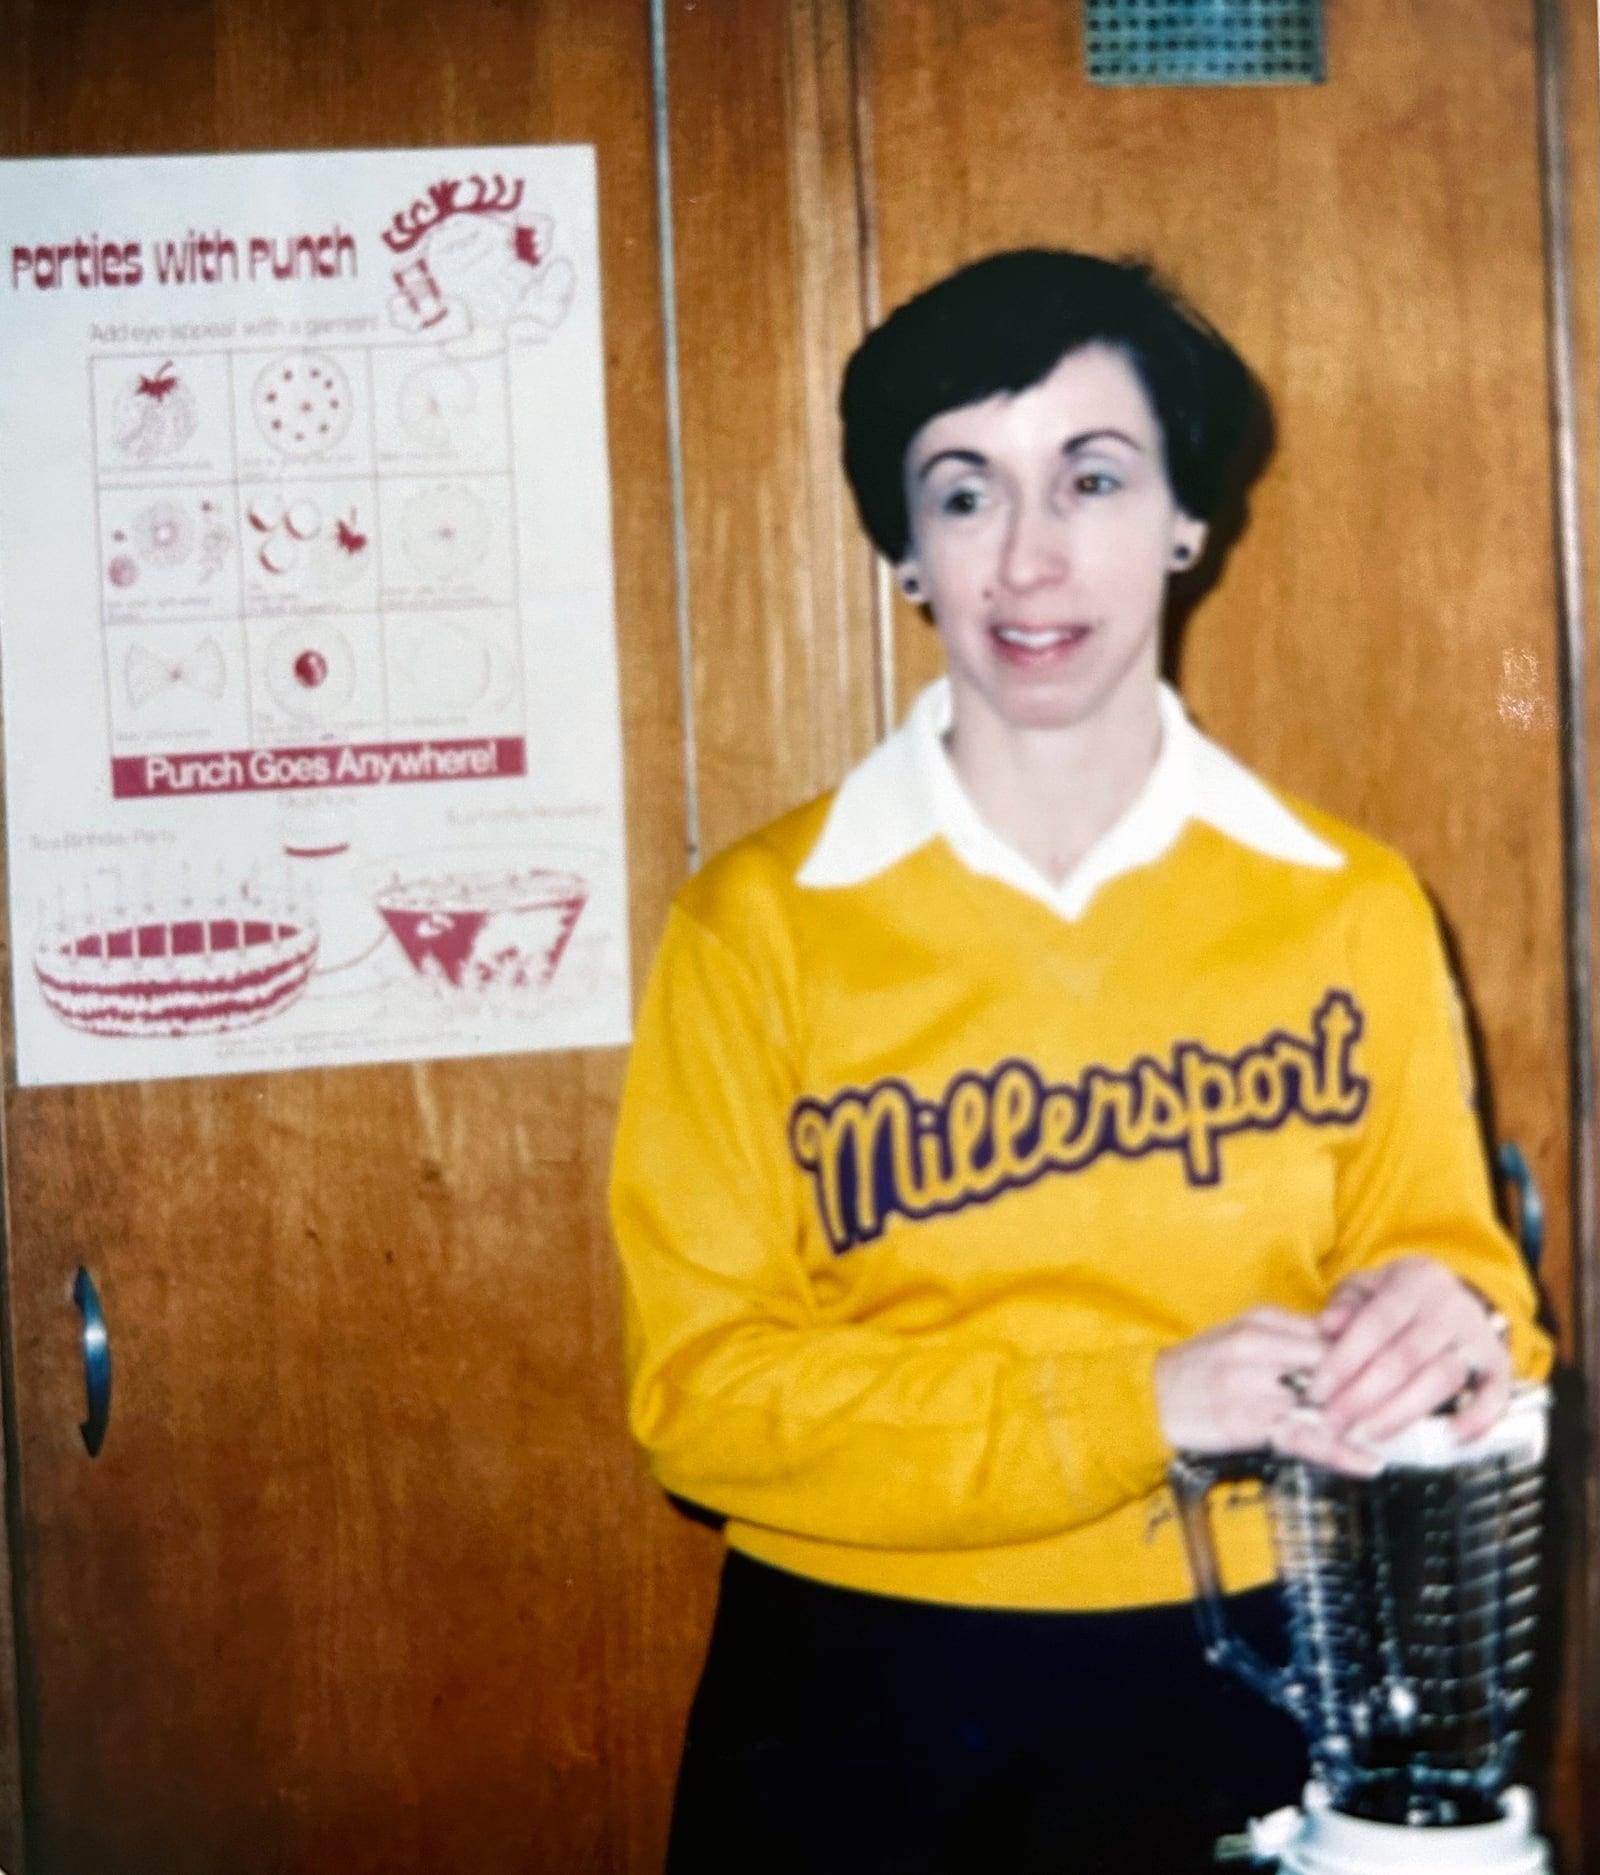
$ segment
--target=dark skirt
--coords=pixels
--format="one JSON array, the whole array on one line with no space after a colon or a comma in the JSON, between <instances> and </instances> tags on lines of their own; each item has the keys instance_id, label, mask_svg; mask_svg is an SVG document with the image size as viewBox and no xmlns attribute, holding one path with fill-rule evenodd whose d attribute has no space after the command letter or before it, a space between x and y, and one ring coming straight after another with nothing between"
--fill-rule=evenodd
<instances>
[{"instance_id":1,"label":"dark skirt","mask_svg":"<svg viewBox=\"0 0 1600 1875\"><path fill-rule=\"evenodd\" d=\"M1288 1717L1203 1659L1189 1605L1100 1613L1050 1613L924 1603L827 1586L729 1552L707 1659L687 1727L668 1856L668 1875L1066 1875L1186 1875L1211 1868L1215 1839L1298 1797L1307 1772L1302 1734ZM1231 1623L1273 1661L1287 1653L1274 1591L1231 1598Z\"/></svg>"}]
</instances>

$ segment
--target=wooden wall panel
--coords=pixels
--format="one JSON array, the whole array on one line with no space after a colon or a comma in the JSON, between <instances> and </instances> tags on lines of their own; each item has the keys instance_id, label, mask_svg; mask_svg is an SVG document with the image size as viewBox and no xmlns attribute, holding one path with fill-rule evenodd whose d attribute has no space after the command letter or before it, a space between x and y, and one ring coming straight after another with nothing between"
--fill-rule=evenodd
<instances>
[{"instance_id":1,"label":"wooden wall panel","mask_svg":"<svg viewBox=\"0 0 1600 1875\"><path fill-rule=\"evenodd\" d=\"M1273 392L1281 445L1255 500L1253 524L1188 632L1181 659L1186 692L1205 725L1279 782L1401 844L1443 902L1486 1033L1501 1126L1531 1151L1556 1218L1550 1280L1559 1300L1566 1284L1555 630L1532 48L1523 7L1460 8L1450 0L1344 6L1331 19L1330 81L1324 88L1177 92L1097 89L1084 81L1072 10L1042 3L924 9L906 0L883 0L871 10L883 298L890 305L949 266L991 248L1037 240L1155 256L1242 347ZM937 647L918 619L901 612L902 697L936 669Z\"/></svg>"},{"instance_id":2,"label":"wooden wall panel","mask_svg":"<svg viewBox=\"0 0 1600 1875\"><path fill-rule=\"evenodd\" d=\"M1591 860L1600 855L1600 737L1596 728L1600 699L1600 39L1595 8L1581 0L1565 0L1559 11L1571 282L1582 583L1578 596L1585 633L1587 777L1584 793ZM1563 1748L1558 1767L1564 1803L1571 1814L1583 1816L1583 1841L1590 1847L1584 1875L1600 1869L1600 1561L1595 1534L1600 1525L1600 1459L1591 1444L1581 1461L1588 1475L1582 1502L1588 1514L1587 1540L1575 1544L1573 1613L1561 1726ZM1594 1361L1596 1320L1600 1305L1600 1269L1591 1244L1583 1267L1572 1271L1573 1308L1589 1315L1588 1359ZM1600 1424L1596 1370L1590 1365L1585 1385L1593 1427ZM1590 897L1591 934L1600 934L1600 878L1593 878ZM1600 985L1600 955L1592 954L1592 984Z\"/></svg>"},{"instance_id":3,"label":"wooden wall panel","mask_svg":"<svg viewBox=\"0 0 1600 1875\"><path fill-rule=\"evenodd\" d=\"M13 1357L20 1420L33 1857L56 1875L155 1871L646 1870L658 1862L676 1745L658 1713L680 1697L701 1641L682 1608L683 1526L647 1482L622 1423L619 1300L603 1188L623 1057L614 1051L98 1089L10 1091L6 1102ZM0 147L10 154L591 140L598 148L634 943L641 968L684 868L684 800L658 271L648 14L635 0L546 0L535 9L479 0L179 0L155 13L109 0L9 0L1 20ZM99 1278L114 1341L118 1394L110 1439L93 1465L77 1443L83 1400L67 1286L80 1258Z\"/></svg>"},{"instance_id":4,"label":"wooden wall panel","mask_svg":"<svg viewBox=\"0 0 1600 1875\"><path fill-rule=\"evenodd\" d=\"M1572 1338L1556 620L1532 8L1520 0L1468 7L1455 0L1353 0L1328 10L1328 83L1316 88L1104 89L1084 78L1079 9L1048 0L865 1L880 287L886 308L961 261L1000 247L1037 242L1154 257L1239 345L1267 383L1279 415L1280 449L1254 500L1254 521L1188 628L1178 661L1188 701L1205 727L1269 777L1400 845L1441 903L1482 1033L1496 1130L1527 1150L1550 1206L1546 1285L1569 1349ZM901 606L895 631L901 705L938 667L937 644L919 618ZM1565 1756L1559 1794L1562 1835L1576 1837L1576 1764Z\"/></svg>"},{"instance_id":5,"label":"wooden wall panel","mask_svg":"<svg viewBox=\"0 0 1600 1875\"><path fill-rule=\"evenodd\" d=\"M1204 724L1277 781L1401 844L1443 902L1488 1039L1501 1127L1530 1149L1556 1216L1551 1285L1566 1288L1564 1109L1556 1079L1563 1043L1554 612L1532 49L1524 7L1460 8L1451 0L1340 7L1330 23L1330 81L1324 88L1179 92L1095 89L1083 77L1073 9L1021 0L1002 8L883 0L871 10L883 301L890 305L949 266L991 248L1037 240L1155 256L1240 345L1268 383L1279 413L1282 445L1256 499L1254 522L1182 647L1184 687ZM937 666L936 646L919 620L902 611L898 643L904 697Z\"/></svg>"},{"instance_id":6,"label":"wooden wall panel","mask_svg":"<svg viewBox=\"0 0 1600 1875\"><path fill-rule=\"evenodd\" d=\"M877 737L880 710L872 625L871 559L855 525L840 470L834 401L842 363L862 332L862 280L853 138L852 53L847 9L835 0L749 0L734 8L671 0L668 8L671 141L698 803L705 854L830 785Z\"/></svg>"}]
</instances>

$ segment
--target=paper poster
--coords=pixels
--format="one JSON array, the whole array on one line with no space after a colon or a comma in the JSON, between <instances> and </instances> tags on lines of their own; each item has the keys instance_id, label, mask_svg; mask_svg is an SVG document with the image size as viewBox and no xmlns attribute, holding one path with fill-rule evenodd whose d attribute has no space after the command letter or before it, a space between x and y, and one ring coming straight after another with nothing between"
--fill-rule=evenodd
<instances>
[{"instance_id":1,"label":"paper poster","mask_svg":"<svg viewBox=\"0 0 1600 1875\"><path fill-rule=\"evenodd\" d=\"M610 1044L628 1039L626 896L594 161L586 147L14 162L0 165L6 276L0 309L0 616L18 1077L24 1084L101 1081Z\"/></svg>"}]
</instances>

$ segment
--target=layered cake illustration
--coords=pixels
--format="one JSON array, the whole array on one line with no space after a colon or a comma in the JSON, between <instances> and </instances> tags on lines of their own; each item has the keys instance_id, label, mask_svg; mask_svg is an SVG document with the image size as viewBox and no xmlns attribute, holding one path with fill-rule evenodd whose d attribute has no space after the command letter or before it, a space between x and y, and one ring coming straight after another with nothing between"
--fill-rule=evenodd
<instances>
[{"instance_id":1,"label":"layered cake illustration","mask_svg":"<svg viewBox=\"0 0 1600 1875\"><path fill-rule=\"evenodd\" d=\"M55 1014L70 1026L103 1036L176 1036L219 1033L263 1023L289 1007L303 991L317 957L318 933L302 915L279 917L258 909L225 914L142 915L136 920L97 919L90 913L76 923L59 923L35 949L34 970L43 998Z\"/></svg>"}]
</instances>

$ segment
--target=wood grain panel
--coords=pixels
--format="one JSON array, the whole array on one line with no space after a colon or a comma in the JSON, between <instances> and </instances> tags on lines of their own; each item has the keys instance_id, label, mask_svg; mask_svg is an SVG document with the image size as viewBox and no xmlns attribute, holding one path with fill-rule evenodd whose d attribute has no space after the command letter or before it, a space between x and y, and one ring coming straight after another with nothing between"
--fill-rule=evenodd
<instances>
[{"instance_id":1,"label":"wood grain panel","mask_svg":"<svg viewBox=\"0 0 1600 1875\"><path fill-rule=\"evenodd\" d=\"M1342 7L1331 23L1330 82L1325 88L1202 92L1098 90L1084 82L1071 9L1028 1L931 9L885 0L871 9L883 300L890 305L951 265L992 248L1035 240L1156 256L1238 342L1267 381L1279 412L1281 448L1256 498L1254 522L1182 647L1185 688L1205 724L1275 779L1403 845L1444 903L1487 1031L1501 1125L1531 1149L1557 1218L1551 1289L1565 1288L1564 1109L1556 1082L1562 1042L1553 588L1532 49L1522 8L1462 9L1446 0ZM938 667L932 634L901 611L902 701Z\"/></svg>"},{"instance_id":2,"label":"wood grain panel","mask_svg":"<svg viewBox=\"0 0 1600 1875\"><path fill-rule=\"evenodd\" d=\"M386 1871L646 1869L658 1862L676 1741L662 1712L681 1705L699 1650L679 1608L688 1537L645 1478L622 1425L618 1294L604 1212L604 1179L622 1058L610 1052L82 1090L12 1090L7 1100L13 1353L22 1441L33 1858L49 1871ZM108 0L8 1L0 138L10 154L586 140L598 146L634 944L641 966L684 868L683 792L654 191L648 17L636 0L549 0L533 9L480 0L182 0L153 14ZM82 1393L66 1286L80 1258L99 1279L114 1339L119 1397L105 1454L91 1465L76 1441Z\"/></svg>"},{"instance_id":3,"label":"wood grain panel","mask_svg":"<svg viewBox=\"0 0 1600 1875\"><path fill-rule=\"evenodd\" d=\"M1205 727L1269 777L1400 845L1438 897L1481 1030L1496 1131L1527 1150L1550 1206L1545 1285L1572 1348L1556 620L1532 11L1519 1L1480 7L1449 0L1352 0L1328 10L1328 83L1316 88L1153 90L1092 88L1084 78L1078 8L1047 0L867 1L880 289L886 307L960 262L994 248L1037 242L1153 256L1238 344L1266 381L1279 415L1280 449L1255 498L1253 522L1188 631L1178 659L1188 700ZM939 666L932 633L902 606L895 635L902 704ZM1566 1758L1557 1827L1576 1840L1576 1783Z\"/></svg>"},{"instance_id":4,"label":"wood grain panel","mask_svg":"<svg viewBox=\"0 0 1600 1875\"><path fill-rule=\"evenodd\" d=\"M1591 859L1600 855L1600 737L1596 737L1596 702L1600 697L1600 46L1595 9L1577 0L1564 0L1560 13L1571 289L1583 582L1579 597L1585 626L1588 776L1585 791ZM1596 1447L1591 1444L1582 1459L1588 1475L1582 1494L1572 1492L1588 1512L1587 1539L1574 1544L1573 1603L1566 1688L1560 1719L1558 1770L1563 1803L1570 1814L1583 1816L1582 1841L1589 1847L1585 1875L1600 1869L1600 1562L1595 1539L1600 1502ZM1575 1315L1586 1310L1589 1318L1588 1358L1596 1355L1595 1326L1600 1306L1600 1269L1595 1260L1596 1245L1575 1245L1572 1290ZM1591 1428L1598 1424L1593 1365L1586 1382ZM1600 892L1590 891L1591 934L1600 934ZM1591 983L1600 985L1600 956L1593 956Z\"/></svg>"},{"instance_id":5,"label":"wood grain panel","mask_svg":"<svg viewBox=\"0 0 1600 1875\"><path fill-rule=\"evenodd\" d=\"M871 627L871 561L857 531L840 469L834 401L842 363L863 330L848 10L834 0L756 0L730 8L673 0L668 12L673 194L698 793L706 854L832 783L876 738L879 712Z\"/></svg>"}]
</instances>

